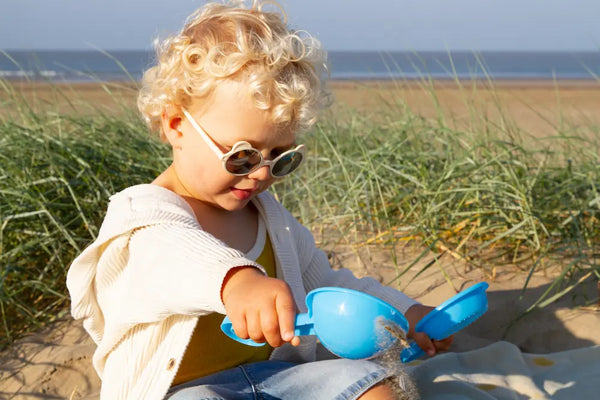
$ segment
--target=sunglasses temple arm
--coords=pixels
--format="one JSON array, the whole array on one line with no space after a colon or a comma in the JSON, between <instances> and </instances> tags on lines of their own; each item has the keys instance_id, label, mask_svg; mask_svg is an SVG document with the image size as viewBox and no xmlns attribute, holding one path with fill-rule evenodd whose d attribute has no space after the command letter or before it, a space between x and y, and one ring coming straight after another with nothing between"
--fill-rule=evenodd
<instances>
[{"instance_id":1,"label":"sunglasses temple arm","mask_svg":"<svg viewBox=\"0 0 600 400\"><path fill-rule=\"evenodd\" d=\"M205 142L218 156L223 160L224 154L217 146L204 130L195 120L189 113L186 109L182 109L185 116Z\"/></svg>"}]
</instances>

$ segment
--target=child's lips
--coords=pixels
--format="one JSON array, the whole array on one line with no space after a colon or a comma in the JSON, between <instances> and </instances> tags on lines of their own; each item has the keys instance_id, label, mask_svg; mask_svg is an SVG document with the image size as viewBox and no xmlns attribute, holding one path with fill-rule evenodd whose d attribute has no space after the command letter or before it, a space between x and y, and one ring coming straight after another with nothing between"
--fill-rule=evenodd
<instances>
[{"instance_id":1,"label":"child's lips","mask_svg":"<svg viewBox=\"0 0 600 400\"><path fill-rule=\"evenodd\" d=\"M252 194L256 192L256 189L241 189L233 187L231 189L232 194L237 198L241 200L246 200L252 196Z\"/></svg>"}]
</instances>

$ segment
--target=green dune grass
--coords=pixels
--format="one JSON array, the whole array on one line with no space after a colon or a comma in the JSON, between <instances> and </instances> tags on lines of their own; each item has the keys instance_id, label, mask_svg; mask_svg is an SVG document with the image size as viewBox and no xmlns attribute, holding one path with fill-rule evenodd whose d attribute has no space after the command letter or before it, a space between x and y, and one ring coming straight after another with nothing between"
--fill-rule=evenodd
<instances>
[{"instance_id":1,"label":"green dune grass","mask_svg":"<svg viewBox=\"0 0 600 400\"><path fill-rule=\"evenodd\" d=\"M565 120L549 138L523 140L528 135L513 124L509 115L503 115L504 123L484 119L474 111L471 124L463 129L454 128L447 115L427 120L413 113L398 99L382 99L382 109L375 115L353 111L326 113L320 123L300 139L310 149L306 164L299 173L274 185L272 191L302 222L315 231L326 228L329 240L325 246L344 241L351 244L374 243L392 252L398 240L408 240L425 253L440 254L446 251L493 276L493 268L519 268L530 274L557 259L564 265L552 286L531 308L544 306L573 289L581 281L600 277L598 261L600 237L600 166L598 126L572 127ZM36 112L6 81L0 87L6 94L2 107L12 110L0 118L0 349L17 338L69 313L65 278L70 262L96 236L110 195L128 186L150 181L169 164L169 148L151 137L136 112L120 104L123 111L114 116L99 111L90 115L53 111L51 106ZM408 279L403 275L412 265L397 265L397 281Z\"/></svg>"}]
</instances>

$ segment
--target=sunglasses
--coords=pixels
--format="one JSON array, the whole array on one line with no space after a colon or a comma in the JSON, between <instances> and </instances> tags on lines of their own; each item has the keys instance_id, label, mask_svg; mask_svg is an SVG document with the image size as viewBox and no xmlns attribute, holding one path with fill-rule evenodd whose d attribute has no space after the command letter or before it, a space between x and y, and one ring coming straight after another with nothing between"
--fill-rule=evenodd
<instances>
[{"instance_id":1,"label":"sunglasses","mask_svg":"<svg viewBox=\"0 0 600 400\"><path fill-rule=\"evenodd\" d=\"M304 159L305 150L304 145L299 145L295 148L284 152L272 160L265 160L260 151L254 148L247 141L242 141L235 143L231 150L224 154L217 145L217 144L199 124L194 119L186 109L182 109L183 113L205 142L213 151L221 161L224 168L228 173L237 176L245 176L257 170L265 165L269 167L269 171L272 177L283 177L293 172L300 166Z\"/></svg>"}]
</instances>

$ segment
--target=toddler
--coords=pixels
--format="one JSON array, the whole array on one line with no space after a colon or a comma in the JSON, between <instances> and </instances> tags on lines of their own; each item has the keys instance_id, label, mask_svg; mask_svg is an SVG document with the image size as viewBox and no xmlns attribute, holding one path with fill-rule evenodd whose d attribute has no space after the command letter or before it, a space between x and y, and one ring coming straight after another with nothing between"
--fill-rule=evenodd
<instances>
[{"instance_id":1,"label":"toddler","mask_svg":"<svg viewBox=\"0 0 600 400\"><path fill-rule=\"evenodd\" d=\"M101 398L110 400L195 399L391 399L395 396L389 382L392 372L373 360L318 359L315 336L295 337L294 319L297 312L306 312L304 301L307 291L324 286L348 287L379 297L405 314L412 328L431 309L370 278L357 279L347 270L332 271L325 253L315 248L313 236L267 191L271 184L300 168L306 153L297 136L312 125L327 99L321 79L324 74L324 54L317 41L304 32L289 29L281 12L269 12L257 1L250 6L209 3L190 16L181 32L159 44L157 65L145 72L138 104L150 127L172 148L172 163L152 182L132 186L112 196L98 238L75 259L66 277L75 319L80 319L97 345L92 363L102 380ZM268 343L262 347L249 347L225 337L219 326L225 314L229 317L238 336ZM449 346L452 339L436 342L411 330L408 334L430 355Z\"/></svg>"}]
</instances>

